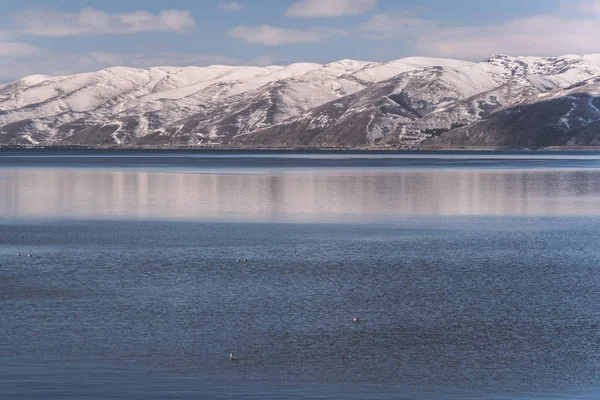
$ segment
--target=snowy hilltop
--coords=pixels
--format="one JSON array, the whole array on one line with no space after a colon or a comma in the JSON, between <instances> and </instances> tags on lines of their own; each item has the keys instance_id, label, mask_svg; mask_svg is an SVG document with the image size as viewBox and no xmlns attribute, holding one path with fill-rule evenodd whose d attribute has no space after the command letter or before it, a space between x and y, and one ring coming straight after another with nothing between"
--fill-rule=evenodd
<instances>
[{"instance_id":1,"label":"snowy hilltop","mask_svg":"<svg viewBox=\"0 0 600 400\"><path fill-rule=\"evenodd\" d=\"M546 58L496 55L478 63L454 60L414 57L388 62L371 62L344 60L328 64L298 63L285 66L252 67L226 66L139 69L116 67L95 72L65 76L34 75L0 86L0 145L165 146L267 148L271 147L506 148L537 148L553 146L600 146L600 55L569 56Z\"/></svg>"}]
</instances>

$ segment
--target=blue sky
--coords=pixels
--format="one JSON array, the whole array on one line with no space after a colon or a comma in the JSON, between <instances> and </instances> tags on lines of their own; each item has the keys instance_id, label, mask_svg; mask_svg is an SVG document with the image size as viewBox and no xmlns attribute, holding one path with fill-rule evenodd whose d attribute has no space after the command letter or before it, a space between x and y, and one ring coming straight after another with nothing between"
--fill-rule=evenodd
<instances>
[{"instance_id":1,"label":"blue sky","mask_svg":"<svg viewBox=\"0 0 600 400\"><path fill-rule=\"evenodd\" d=\"M496 53L546 56L600 52L600 0L505 0L501 1L467 0L246 0L229 1L209 0L109 0L62 0L44 1L0 0L0 82L35 73L63 74L93 70L114 65L145 67L162 65L250 64L254 65L283 64L301 61L328 62L346 58L381 61L413 56L442 57L479 60Z\"/></svg>"}]
</instances>

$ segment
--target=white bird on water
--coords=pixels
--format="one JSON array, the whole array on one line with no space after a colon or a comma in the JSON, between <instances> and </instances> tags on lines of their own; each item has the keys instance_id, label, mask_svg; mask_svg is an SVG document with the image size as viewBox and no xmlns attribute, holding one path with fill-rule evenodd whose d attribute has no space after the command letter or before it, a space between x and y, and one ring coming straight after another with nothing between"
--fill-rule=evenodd
<instances>
[{"instance_id":1,"label":"white bird on water","mask_svg":"<svg viewBox=\"0 0 600 400\"><path fill-rule=\"evenodd\" d=\"M360 321L358 317L354 317L353 320L354 324L355 323L361 322Z\"/></svg>"},{"instance_id":2,"label":"white bird on water","mask_svg":"<svg viewBox=\"0 0 600 400\"><path fill-rule=\"evenodd\" d=\"M235 355L232 351L230 354L230 359L231 361L235 361L238 360L238 357L236 356Z\"/></svg>"}]
</instances>

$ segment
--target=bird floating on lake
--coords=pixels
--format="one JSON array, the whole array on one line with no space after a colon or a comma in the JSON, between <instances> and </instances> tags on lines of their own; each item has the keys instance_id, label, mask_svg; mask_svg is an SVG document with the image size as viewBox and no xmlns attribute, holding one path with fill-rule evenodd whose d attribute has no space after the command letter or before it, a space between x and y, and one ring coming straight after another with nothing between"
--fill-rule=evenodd
<instances>
[{"instance_id":1,"label":"bird floating on lake","mask_svg":"<svg viewBox=\"0 0 600 400\"><path fill-rule=\"evenodd\" d=\"M354 324L355 323L361 322L360 321L358 317L354 317L353 320Z\"/></svg>"},{"instance_id":2,"label":"bird floating on lake","mask_svg":"<svg viewBox=\"0 0 600 400\"><path fill-rule=\"evenodd\" d=\"M235 355L232 351L230 354L230 359L231 361L235 361L238 360L238 357L236 356Z\"/></svg>"}]
</instances>

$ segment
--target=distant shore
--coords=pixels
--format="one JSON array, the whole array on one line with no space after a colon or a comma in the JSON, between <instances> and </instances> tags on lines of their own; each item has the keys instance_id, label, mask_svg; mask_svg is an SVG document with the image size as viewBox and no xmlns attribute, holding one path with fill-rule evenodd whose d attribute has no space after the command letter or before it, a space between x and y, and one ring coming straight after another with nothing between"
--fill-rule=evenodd
<instances>
[{"instance_id":1,"label":"distant shore","mask_svg":"<svg viewBox=\"0 0 600 400\"><path fill-rule=\"evenodd\" d=\"M64 145L0 145L0 151L5 150L123 150L162 150L167 151L171 150L188 151L229 151L258 152L278 151L301 152L341 151L382 152L459 152L463 151L468 152L516 151L530 151L534 152L545 151L555 152L566 151L586 151L593 152L600 151L600 146L554 146L534 149L526 148L521 149L508 147L504 148L463 147L451 148L441 148L430 146L426 146L411 148L384 146L344 147L248 147L208 146L180 146L176 145L162 146L119 145L91 146Z\"/></svg>"}]
</instances>

